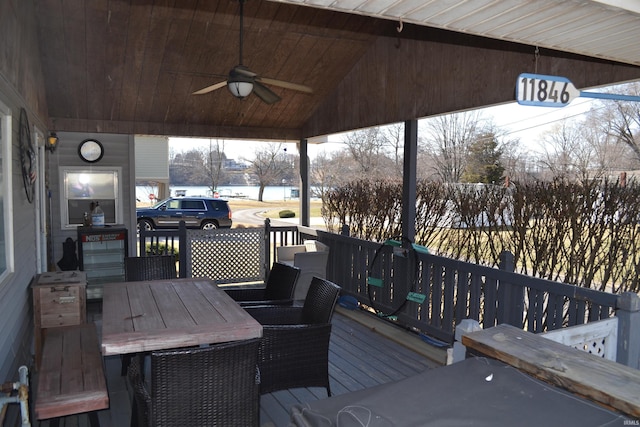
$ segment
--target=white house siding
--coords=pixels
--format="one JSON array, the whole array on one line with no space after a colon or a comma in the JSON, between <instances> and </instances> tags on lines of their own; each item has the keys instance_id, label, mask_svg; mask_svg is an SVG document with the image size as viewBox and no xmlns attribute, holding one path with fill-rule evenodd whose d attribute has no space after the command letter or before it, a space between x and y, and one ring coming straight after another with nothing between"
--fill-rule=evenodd
<instances>
[{"instance_id":1,"label":"white house siding","mask_svg":"<svg viewBox=\"0 0 640 427\"><path fill-rule=\"evenodd\" d=\"M33 331L31 295L29 286L37 270L36 262L35 209L35 204L27 201L22 179L18 137L20 105L14 96L7 96L0 85L0 100L12 109L12 174L11 178L13 213L14 267L13 272L4 282L0 283L0 381L17 380L17 367L24 364L31 367L31 358ZM31 126L36 119L32 114L28 114Z\"/></svg>"},{"instance_id":2,"label":"white house siding","mask_svg":"<svg viewBox=\"0 0 640 427\"><path fill-rule=\"evenodd\" d=\"M169 148L168 137L160 136L135 136L136 179L145 180L158 180L164 182L168 182L169 176Z\"/></svg>"}]
</instances>

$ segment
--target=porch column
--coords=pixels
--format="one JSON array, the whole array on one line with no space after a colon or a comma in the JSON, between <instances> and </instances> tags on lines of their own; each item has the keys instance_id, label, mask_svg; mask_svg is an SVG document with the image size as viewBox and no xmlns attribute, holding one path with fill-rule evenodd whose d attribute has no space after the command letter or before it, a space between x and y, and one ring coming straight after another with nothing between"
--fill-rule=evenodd
<instances>
[{"instance_id":1,"label":"porch column","mask_svg":"<svg viewBox=\"0 0 640 427\"><path fill-rule=\"evenodd\" d=\"M300 225L310 227L310 196L311 198L309 179L309 168L308 145L308 141L302 138L298 144L300 171Z\"/></svg>"},{"instance_id":2,"label":"porch column","mask_svg":"<svg viewBox=\"0 0 640 427\"><path fill-rule=\"evenodd\" d=\"M417 119L414 119L405 121L404 145L403 174L403 184L402 207L401 219L402 221L402 235L413 242L415 237L416 199L416 190L417 146L417 133L418 123Z\"/></svg>"}]
</instances>

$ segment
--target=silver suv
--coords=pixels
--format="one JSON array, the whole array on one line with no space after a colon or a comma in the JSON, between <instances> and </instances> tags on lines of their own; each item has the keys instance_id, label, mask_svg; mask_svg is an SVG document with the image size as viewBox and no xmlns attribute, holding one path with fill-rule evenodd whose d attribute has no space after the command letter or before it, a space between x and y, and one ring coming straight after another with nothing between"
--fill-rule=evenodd
<instances>
[{"instance_id":1,"label":"silver suv","mask_svg":"<svg viewBox=\"0 0 640 427\"><path fill-rule=\"evenodd\" d=\"M185 221L187 228L215 229L218 228L230 228L232 224L232 213L227 201L222 199L202 197L181 197L179 198L169 198L161 201L149 208L140 208L136 209L138 229L150 230L164 228L179 228L179 221Z\"/></svg>"}]
</instances>

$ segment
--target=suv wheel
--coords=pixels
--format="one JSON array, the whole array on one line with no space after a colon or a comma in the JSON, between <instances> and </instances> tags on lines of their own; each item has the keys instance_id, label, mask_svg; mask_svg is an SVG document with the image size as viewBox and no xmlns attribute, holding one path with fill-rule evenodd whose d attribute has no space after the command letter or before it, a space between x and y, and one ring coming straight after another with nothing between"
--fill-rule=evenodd
<instances>
[{"instance_id":1,"label":"suv wheel","mask_svg":"<svg viewBox=\"0 0 640 427\"><path fill-rule=\"evenodd\" d=\"M218 227L217 223L212 221L206 221L202 223L201 228L203 230L210 230L217 229Z\"/></svg>"},{"instance_id":2,"label":"suv wheel","mask_svg":"<svg viewBox=\"0 0 640 427\"><path fill-rule=\"evenodd\" d=\"M152 231L154 228L153 224L151 221L144 219L140 219L137 224L137 227L138 233L141 229L147 231Z\"/></svg>"}]
</instances>

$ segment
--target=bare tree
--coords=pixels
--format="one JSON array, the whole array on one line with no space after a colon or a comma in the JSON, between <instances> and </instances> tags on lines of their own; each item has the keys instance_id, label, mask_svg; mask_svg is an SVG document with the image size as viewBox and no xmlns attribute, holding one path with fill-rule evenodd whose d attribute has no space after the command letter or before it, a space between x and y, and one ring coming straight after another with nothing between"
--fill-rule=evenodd
<instances>
[{"instance_id":1,"label":"bare tree","mask_svg":"<svg viewBox=\"0 0 640 427\"><path fill-rule=\"evenodd\" d=\"M602 107L596 107L600 114L594 114L593 117L599 120L602 131L615 139L617 143L624 144L632 150L638 160L640 160L640 102L625 101L601 100ZM615 87L611 92L620 93L637 96L640 95L640 81L627 85Z\"/></svg>"},{"instance_id":2,"label":"bare tree","mask_svg":"<svg viewBox=\"0 0 640 427\"><path fill-rule=\"evenodd\" d=\"M204 172L207 178L208 186L212 194L216 191L221 181L224 161L226 157L224 153L224 141L209 139L209 146L201 149L201 152L204 159Z\"/></svg>"},{"instance_id":3,"label":"bare tree","mask_svg":"<svg viewBox=\"0 0 640 427\"><path fill-rule=\"evenodd\" d=\"M404 123L397 123L383 127L386 134L386 139L392 152L393 158L394 169L397 176L401 178L403 171L403 160L404 138Z\"/></svg>"},{"instance_id":4,"label":"bare tree","mask_svg":"<svg viewBox=\"0 0 640 427\"><path fill-rule=\"evenodd\" d=\"M553 178L557 178L573 180L602 179L611 175L613 171L633 167L633 162L628 161L635 158L634 152L629 144L621 144L619 139L608 132L603 132L603 128L610 128L611 122L606 121L605 117L611 118L610 112L599 110L590 111L585 118L580 120L570 119L563 120L546 133L544 137L545 148L542 162L551 172Z\"/></svg>"},{"instance_id":5,"label":"bare tree","mask_svg":"<svg viewBox=\"0 0 640 427\"><path fill-rule=\"evenodd\" d=\"M592 169L592 176L599 178L603 178L611 175L613 171L637 168L638 160L631 147L626 144L619 144L616 138L607 133L602 132L599 124L597 118L593 119L592 112L588 113L581 129L586 144L593 150Z\"/></svg>"},{"instance_id":6,"label":"bare tree","mask_svg":"<svg viewBox=\"0 0 640 427\"><path fill-rule=\"evenodd\" d=\"M197 149L192 149L186 152L175 152L173 149L170 154L170 162L169 166L170 178L170 183L176 183L194 185L206 185L207 181L205 170L205 162L201 151Z\"/></svg>"},{"instance_id":7,"label":"bare tree","mask_svg":"<svg viewBox=\"0 0 640 427\"><path fill-rule=\"evenodd\" d=\"M276 185L282 182L287 176L291 176L294 166L291 158L282 147L282 143L275 144L269 143L265 149L256 151L254 160L246 160L250 165L250 169L257 177L259 184L259 192L258 197L259 201L263 201L263 196L264 190L267 185Z\"/></svg>"},{"instance_id":8,"label":"bare tree","mask_svg":"<svg viewBox=\"0 0 640 427\"><path fill-rule=\"evenodd\" d=\"M421 140L421 148L425 151L427 163L422 165L426 168L431 169L433 175L437 176L442 182L458 182L466 167L469 146L481 131L483 125L480 113L476 111L439 116L426 120L426 137Z\"/></svg>"},{"instance_id":9,"label":"bare tree","mask_svg":"<svg viewBox=\"0 0 640 427\"><path fill-rule=\"evenodd\" d=\"M344 142L351 156L358 166L360 173L371 178L376 178L381 176L380 172L380 159L385 156L385 148L389 145L385 134L379 126L360 130L346 134Z\"/></svg>"},{"instance_id":10,"label":"bare tree","mask_svg":"<svg viewBox=\"0 0 640 427\"><path fill-rule=\"evenodd\" d=\"M564 120L554 126L544 135L543 163L552 173L553 177L571 181L577 179L586 180L590 175L590 168L593 158L593 151L589 145L585 143L581 129L581 125L574 121Z\"/></svg>"},{"instance_id":11,"label":"bare tree","mask_svg":"<svg viewBox=\"0 0 640 427\"><path fill-rule=\"evenodd\" d=\"M325 191L344 183L357 179L358 175L357 166L346 150L341 150L330 153L324 152L318 154L313 161L310 168L310 177L312 185L318 188L321 196Z\"/></svg>"}]
</instances>

